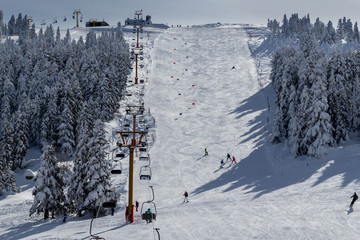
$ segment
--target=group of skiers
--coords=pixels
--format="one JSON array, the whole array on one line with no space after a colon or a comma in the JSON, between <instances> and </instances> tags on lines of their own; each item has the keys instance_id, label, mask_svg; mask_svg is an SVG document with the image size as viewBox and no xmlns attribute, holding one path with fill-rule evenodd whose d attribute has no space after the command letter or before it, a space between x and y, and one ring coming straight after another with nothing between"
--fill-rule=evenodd
<instances>
[{"instance_id":1,"label":"group of skiers","mask_svg":"<svg viewBox=\"0 0 360 240\"><path fill-rule=\"evenodd\" d=\"M227 157L225 161L222 159L220 163L220 169L221 167L222 169L226 162L227 163L229 161L231 161L231 165L234 164L236 164L237 163L235 158L233 155L231 159L231 157L229 153L228 152Z\"/></svg>"},{"instance_id":2,"label":"group of skiers","mask_svg":"<svg viewBox=\"0 0 360 240\"><path fill-rule=\"evenodd\" d=\"M232 158L228 152L227 157L225 161L222 159L221 158L220 164L220 168L224 168L223 167L225 164L226 163L229 161L231 161L231 165L234 164L236 164L237 163L235 158L233 155ZM205 148L204 151L204 156L207 156L208 154L207 148Z\"/></svg>"}]
</instances>

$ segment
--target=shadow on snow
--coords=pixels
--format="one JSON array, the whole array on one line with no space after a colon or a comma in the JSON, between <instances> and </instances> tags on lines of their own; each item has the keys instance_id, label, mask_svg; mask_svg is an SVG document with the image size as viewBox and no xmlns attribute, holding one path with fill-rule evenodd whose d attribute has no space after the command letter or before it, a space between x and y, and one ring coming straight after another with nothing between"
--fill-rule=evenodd
<instances>
[{"instance_id":1,"label":"shadow on snow","mask_svg":"<svg viewBox=\"0 0 360 240\"><path fill-rule=\"evenodd\" d=\"M237 114L237 118L241 118L246 115L254 112L263 110L259 115L248 123L252 128L241 136L246 138L239 143L240 146L250 140L255 139L256 144L250 154L235 165L231 169L227 170L216 179L205 184L195 189L194 194L198 194L227 185L223 192L227 192L239 188L243 188L248 193L256 193L254 199L260 197L264 194L268 193L296 184L304 182L310 178L315 174L319 175L311 186L313 187L337 175L342 175L341 187L346 187L349 183L360 181L360 175L357 173L360 168L360 161L358 161L360 154L358 151L360 144L356 141L350 141L337 148L330 149L328 154L320 159L301 157L296 158L292 157L288 146L283 143L276 145L269 144L265 139L270 137L263 129L266 123L266 109L264 109L264 104L259 104L259 98L265 96L260 96L261 91L243 101L239 107L229 114Z\"/></svg>"}]
</instances>

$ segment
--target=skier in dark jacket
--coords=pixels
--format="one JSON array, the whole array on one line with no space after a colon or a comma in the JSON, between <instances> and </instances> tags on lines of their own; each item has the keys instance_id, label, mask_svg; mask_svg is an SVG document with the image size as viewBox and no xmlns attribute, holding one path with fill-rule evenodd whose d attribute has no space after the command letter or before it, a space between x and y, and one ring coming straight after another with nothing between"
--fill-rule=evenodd
<instances>
[{"instance_id":1,"label":"skier in dark jacket","mask_svg":"<svg viewBox=\"0 0 360 240\"><path fill-rule=\"evenodd\" d=\"M358 197L355 191L354 194L349 198L353 198L353 199L350 205L352 207L357 199L358 199Z\"/></svg>"},{"instance_id":2,"label":"skier in dark jacket","mask_svg":"<svg viewBox=\"0 0 360 240\"><path fill-rule=\"evenodd\" d=\"M226 161L229 160L231 161L232 160L230 154L228 152Z\"/></svg>"},{"instance_id":3,"label":"skier in dark jacket","mask_svg":"<svg viewBox=\"0 0 360 240\"><path fill-rule=\"evenodd\" d=\"M184 195L184 203L187 202L185 203L189 202L188 199L188 193L186 190L183 195Z\"/></svg>"}]
</instances>

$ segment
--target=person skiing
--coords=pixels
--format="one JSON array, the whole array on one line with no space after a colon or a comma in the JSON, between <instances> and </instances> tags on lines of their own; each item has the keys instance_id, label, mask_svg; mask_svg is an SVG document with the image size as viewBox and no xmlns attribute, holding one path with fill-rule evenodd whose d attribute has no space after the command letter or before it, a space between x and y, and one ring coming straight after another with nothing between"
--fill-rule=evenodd
<instances>
[{"instance_id":1,"label":"person skiing","mask_svg":"<svg viewBox=\"0 0 360 240\"><path fill-rule=\"evenodd\" d=\"M138 212L139 202L137 200L135 203L136 208L136 212Z\"/></svg>"},{"instance_id":2,"label":"person skiing","mask_svg":"<svg viewBox=\"0 0 360 240\"><path fill-rule=\"evenodd\" d=\"M205 156L208 155L208 152L206 147L204 151L205 151Z\"/></svg>"},{"instance_id":3,"label":"person skiing","mask_svg":"<svg viewBox=\"0 0 360 240\"><path fill-rule=\"evenodd\" d=\"M184 203L187 202L185 203L189 202L188 199L188 193L186 190L183 195L184 195L184 199L183 203Z\"/></svg>"},{"instance_id":4,"label":"person skiing","mask_svg":"<svg viewBox=\"0 0 360 240\"><path fill-rule=\"evenodd\" d=\"M354 194L349 198L353 198L351 203L350 206L351 208L353 206L355 202L358 198L357 194L356 193L355 191Z\"/></svg>"},{"instance_id":5,"label":"person skiing","mask_svg":"<svg viewBox=\"0 0 360 240\"><path fill-rule=\"evenodd\" d=\"M231 164L234 163L236 164L237 163L234 156L233 155Z\"/></svg>"},{"instance_id":6,"label":"person skiing","mask_svg":"<svg viewBox=\"0 0 360 240\"><path fill-rule=\"evenodd\" d=\"M223 168L224 162L223 158L220 163L220 168Z\"/></svg>"},{"instance_id":7,"label":"person skiing","mask_svg":"<svg viewBox=\"0 0 360 240\"><path fill-rule=\"evenodd\" d=\"M226 161L229 160L231 160L231 157L229 153L228 152Z\"/></svg>"}]
</instances>

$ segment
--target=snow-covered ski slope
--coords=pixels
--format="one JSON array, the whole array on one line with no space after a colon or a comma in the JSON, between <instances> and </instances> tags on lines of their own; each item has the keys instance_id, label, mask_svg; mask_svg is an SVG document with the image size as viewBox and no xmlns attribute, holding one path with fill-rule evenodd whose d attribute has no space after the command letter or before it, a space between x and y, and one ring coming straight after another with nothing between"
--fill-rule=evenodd
<instances>
[{"instance_id":1,"label":"snow-covered ski slope","mask_svg":"<svg viewBox=\"0 0 360 240\"><path fill-rule=\"evenodd\" d=\"M145 68L139 71L145 82L145 108L155 120L155 125L151 125L150 150L152 177L150 181L139 180L138 175L143 162L136 159L135 164L134 198L141 203L151 199L150 185L154 187L157 210L157 220L149 224L141 221L139 211L135 215L135 223L126 225L124 218L125 206L127 202L127 176L114 177L114 183L121 191L120 208L116 209L114 216L102 216L94 221L93 234L108 239L158 239L154 227L160 229L161 239L198 239L285 239L355 239L359 237L360 203L356 203L352 210L348 207L352 193L359 190L360 146L353 140L332 150L323 159L293 158L285 144L273 145L268 143L274 96L267 79L269 71L269 61L265 54L251 55L263 33L263 28L240 25L208 25L200 27L181 28L153 31L144 47ZM31 185L25 181L18 171L18 186L22 186L22 193L0 198L0 211L2 218L0 225L0 239L14 240L21 239L89 239L90 218L70 216L64 225L61 218L45 221L27 217L31 204ZM139 91L143 91L142 86L129 85L128 91L133 93L132 97L125 98L123 103L136 103ZM237 164L232 166L228 163L220 170L220 159L226 159L227 152L236 158ZM107 125L110 131L120 127L123 108L116 119ZM189 203L182 204L184 190L189 192ZM123 160L123 170L126 175L128 160ZM208 157L203 155L205 147L209 153ZM125 33L127 38L131 40L131 33Z\"/></svg>"}]
</instances>

